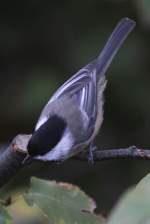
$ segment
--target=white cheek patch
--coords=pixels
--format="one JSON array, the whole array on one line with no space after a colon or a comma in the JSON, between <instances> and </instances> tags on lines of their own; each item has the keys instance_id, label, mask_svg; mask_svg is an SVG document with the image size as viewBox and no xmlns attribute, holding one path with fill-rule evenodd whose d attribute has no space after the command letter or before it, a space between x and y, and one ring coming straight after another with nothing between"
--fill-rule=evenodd
<instances>
[{"instance_id":1,"label":"white cheek patch","mask_svg":"<svg viewBox=\"0 0 150 224\"><path fill-rule=\"evenodd\" d=\"M70 132L68 128L67 128L59 143L52 149L47 153L44 155L40 156L36 156L35 159L46 161L60 161L66 159L70 157L72 153L72 148L74 144L74 139L71 132Z\"/></svg>"},{"instance_id":2,"label":"white cheek patch","mask_svg":"<svg viewBox=\"0 0 150 224\"><path fill-rule=\"evenodd\" d=\"M48 119L48 117L46 116L41 118L40 118L37 123L35 129L36 130L38 130L42 124L44 124Z\"/></svg>"}]
</instances>

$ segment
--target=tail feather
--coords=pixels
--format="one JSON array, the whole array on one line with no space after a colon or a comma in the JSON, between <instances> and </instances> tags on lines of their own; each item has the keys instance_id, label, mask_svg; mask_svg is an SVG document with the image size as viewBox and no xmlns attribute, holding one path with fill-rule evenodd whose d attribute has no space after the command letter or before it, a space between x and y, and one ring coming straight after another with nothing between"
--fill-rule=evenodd
<instances>
[{"instance_id":1,"label":"tail feather","mask_svg":"<svg viewBox=\"0 0 150 224\"><path fill-rule=\"evenodd\" d=\"M97 67L96 65L97 74L98 80L100 76L104 75L109 66L112 61L114 57L125 40L134 27L135 26L135 22L132 20L128 18L122 18L115 28L113 32L109 38L107 42L97 59Z\"/></svg>"}]
</instances>

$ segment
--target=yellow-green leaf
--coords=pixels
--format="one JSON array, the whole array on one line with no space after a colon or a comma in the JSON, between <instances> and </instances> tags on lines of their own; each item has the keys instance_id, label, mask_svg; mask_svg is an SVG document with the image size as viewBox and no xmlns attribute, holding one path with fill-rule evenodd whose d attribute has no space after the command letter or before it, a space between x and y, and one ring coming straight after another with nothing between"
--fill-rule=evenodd
<instances>
[{"instance_id":1,"label":"yellow-green leaf","mask_svg":"<svg viewBox=\"0 0 150 224\"><path fill-rule=\"evenodd\" d=\"M31 187L28 193L26 195L25 193L25 198L29 205L31 205L35 204L47 215L49 219L52 223L63 224L84 224L82 223L91 224L100 224L102 223L102 219L98 216L93 213L94 208L95 210L95 205L94 201L90 198L82 191L77 187L70 184L64 183L57 183L54 181L47 181L35 178L31 178Z\"/></svg>"}]
</instances>

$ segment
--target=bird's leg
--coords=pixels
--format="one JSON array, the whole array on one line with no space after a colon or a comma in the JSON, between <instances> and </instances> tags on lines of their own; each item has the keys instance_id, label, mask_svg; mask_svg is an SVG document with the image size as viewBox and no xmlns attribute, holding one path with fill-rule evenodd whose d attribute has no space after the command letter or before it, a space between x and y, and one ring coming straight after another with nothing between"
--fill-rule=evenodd
<instances>
[{"instance_id":1,"label":"bird's leg","mask_svg":"<svg viewBox=\"0 0 150 224\"><path fill-rule=\"evenodd\" d=\"M92 141L89 146L88 160L88 163L92 165L94 164L93 151L96 149L96 145L95 147L93 142L94 141Z\"/></svg>"},{"instance_id":2,"label":"bird's leg","mask_svg":"<svg viewBox=\"0 0 150 224\"><path fill-rule=\"evenodd\" d=\"M26 164L24 163L29 164L33 161L31 160L33 160L29 154L27 152L27 154L24 159L23 158L22 164Z\"/></svg>"}]
</instances>

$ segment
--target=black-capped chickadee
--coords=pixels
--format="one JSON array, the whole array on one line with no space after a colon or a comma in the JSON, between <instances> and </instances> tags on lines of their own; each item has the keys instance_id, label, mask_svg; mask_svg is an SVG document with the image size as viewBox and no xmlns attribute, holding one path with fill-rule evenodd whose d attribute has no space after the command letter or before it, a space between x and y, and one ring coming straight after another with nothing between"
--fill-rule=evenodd
<instances>
[{"instance_id":1,"label":"black-capped chickadee","mask_svg":"<svg viewBox=\"0 0 150 224\"><path fill-rule=\"evenodd\" d=\"M105 73L121 45L135 26L135 22L128 18L123 18L117 25L100 54L97 58L81 69L58 89L50 99L44 108L36 125L35 130L27 146L29 156L39 160L50 161L61 161L66 159L89 147L91 153L92 151L94 138L97 134L101 126L103 119L103 93L107 83Z\"/></svg>"}]
</instances>

